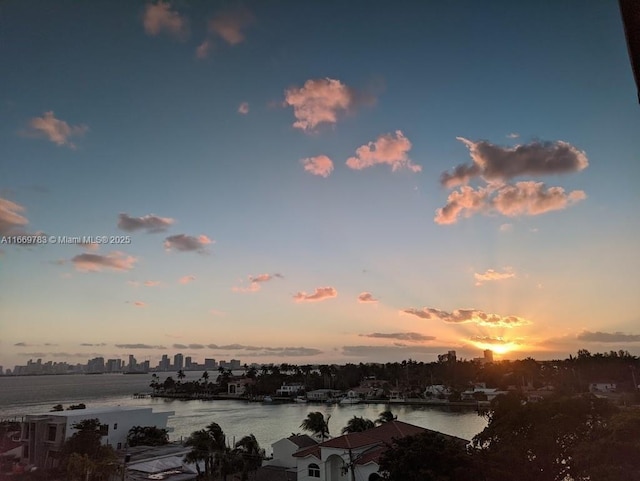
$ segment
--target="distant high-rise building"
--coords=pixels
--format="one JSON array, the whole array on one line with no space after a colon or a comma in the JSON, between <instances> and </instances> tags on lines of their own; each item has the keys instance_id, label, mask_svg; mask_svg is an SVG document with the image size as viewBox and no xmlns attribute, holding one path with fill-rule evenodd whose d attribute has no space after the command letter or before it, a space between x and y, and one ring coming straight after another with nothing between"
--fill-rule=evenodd
<instances>
[{"instance_id":1,"label":"distant high-rise building","mask_svg":"<svg viewBox=\"0 0 640 481\"><path fill-rule=\"evenodd\" d=\"M186 369L190 369L192 365L192 357L188 356L186 357L185 358L185 367Z\"/></svg>"},{"instance_id":2,"label":"distant high-rise building","mask_svg":"<svg viewBox=\"0 0 640 481\"><path fill-rule=\"evenodd\" d=\"M232 370L240 370L241 368L241 362L240 360L232 359L231 360L229 363L229 368Z\"/></svg>"},{"instance_id":3,"label":"distant high-rise building","mask_svg":"<svg viewBox=\"0 0 640 481\"><path fill-rule=\"evenodd\" d=\"M92 373L103 373L105 370L105 365L104 358L102 357L99 357L91 359L87 362L87 372Z\"/></svg>"},{"instance_id":4,"label":"distant high-rise building","mask_svg":"<svg viewBox=\"0 0 640 481\"><path fill-rule=\"evenodd\" d=\"M216 363L215 359L207 358L205 358L204 364L204 368L207 369L215 369L216 367Z\"/></svg>"},{"instance_id":5,"label":"distant high-rise building","mask_svg":"<svg viewBox=\"0 0 640 481\"><path fill-rule=\"evenodd\" d=\"M438 355L438 361L441 362L456 362L457 358L455 350L451 350L444 354Z\"/></svg>"},{"instance_id":6,"label":"distant high-rise building","mask_svg":"<svg viewBox=\"0 0 640 481\"><path fill-rule=\"evenodd\" d=\"M127 368L131 371L135 371L137 367L137 361L133 355L129 355L129 362Z\"/></svg>"},{"instance_id":7,"label":"distant high-rise building","mask_svg":"<svg viewBox=\"0 0 640 481\"><path fill-rule=\"evenodd\" d=\"M168 371L170 368L170 361L167 354L164 354L158 366L160 370L164 371Z\"/></svg>"},{"instance_id":8,"label":"distant high-rise building","mask_svg":"<svg viewBox=\"0 0 640 481\"><path fill-rule=\"evenodd\" d=\"M493 358L493 351L489 349L485 349L487 350L484 350L484 362L487 363L492 363L494 359Z\"/></svg>"},{"instance_id":9,"label":"distant high-rise building","mask_svg":"<svg viewBox=\"0 0 640 481\"><path fill-rule=\"evenodd\" d=\"M179 371L177 370L182 370L184 366L184 358L182 353L178 353L174 355L174 370Z\"/></svg>"}]
</instances>

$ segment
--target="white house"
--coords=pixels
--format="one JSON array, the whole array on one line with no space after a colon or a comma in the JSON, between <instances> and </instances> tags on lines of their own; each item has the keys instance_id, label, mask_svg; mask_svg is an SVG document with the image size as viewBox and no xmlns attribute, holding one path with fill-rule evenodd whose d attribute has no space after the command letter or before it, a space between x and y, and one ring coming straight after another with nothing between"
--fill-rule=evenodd
<instances>
[{"instance_id":1,"label":"white house","mask_svg":"<svg viewBox=\"0 0 640 481\"><path fill-rule=\"evenodd\" d=\"M293 383L289 384L283 383L281 387L276 390L276 396L294 396L300 392L304 391L304 383Z\"/></svg>"},{"instance_id":2,"label":"white house","mask_svg":"<svg viewBox=\"0 0 640 481\"><path fill-rule=\"evenodd\" d=\"M381 479L379 461L380 457L388 448L392 444L393 440L430 431L427 429L396 420L388 422L374 428L361 432L346 434L313 446L299 450L294 455L298 460L297 465L298 481L348 481L352 479L374 481ZM442 434L447 438L457 440L464 445L468 444L467 440Z\"/></svg>"},{"instance_id":3,"label":"white house","mask_svg":"<svg viewBox=\"0 0 640 481\"><path fill-rule=\"evenodd\" d=\"M117 449L125 448L127 435L130 429L135 426L154 426L166 430L168 417L173 415L174 411L158 412L153 412L151 408L121 407L106 407L50 412L42 414L26 415L22 425L22 430L20 440L23 444L22 459L28 464L40 467L53 467L56 453L60 451L64 443L68 439L77 431L73 426L79 422L91 419L98 419L101 425L102 443Z\"/></svg>"},{"instance_id":4,"label":"white house","mask_svg":"<svg viewBox=\"0 0 640 481\"><path fill-rule=\"evenodd\" d=\"M319 443L310 436L303 434L297 434L282 439L272 444L273 458L265 463L267 465L289 468L295 468L297 465L297 458L293 455L299 450L317 445Z\"/></svg>"}]
</instances>

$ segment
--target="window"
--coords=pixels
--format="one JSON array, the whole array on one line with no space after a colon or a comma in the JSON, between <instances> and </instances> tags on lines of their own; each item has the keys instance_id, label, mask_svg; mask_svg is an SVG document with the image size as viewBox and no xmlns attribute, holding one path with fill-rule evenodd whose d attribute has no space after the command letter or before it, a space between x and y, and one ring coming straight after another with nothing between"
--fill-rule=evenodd
<instances>
[{"instance_id":1,"label":"window","mask_svg":"<svg viewBox=\"0 0 640 481\"><path fill-rule=\"evenodd\" d=\"M308 466L308 476L311 477L319 478L320 476L320 469L318 465L314 463L313 463Z\"/></svg>"},{"instance_id":2,"label":"window","mask_svg":"<svg viewBox=\"0 0 640 481\"><path fill-rule=\"evenodd\" d=\"M115 430L117 430L118 424L116 423L114 423L113 428Z\"/></svg>"},{"instance_id":3,"label":"window","mask_svg":"<svg viewBox=\"0 0 640 481\"><path fill-rule=\"evenodd\" d=\"M122 449L122 443L120 442L117 443L117 448L118 450Z\"/></svg>"},{"instance_id":4,"label":"window","mask_svg":"<svg viewBox=\"0 0 640 481\"><path fill-rule=\"evenodd\" d=\"M55 441L56 439L57 430L55 425L49 425L48 428L47 440L51 442Z\"/></svg>"},{"instance_id":5,"label":"window","mask_svg":"<svg viewBox=\"0 0 640 481\"><path fill-rule=\"evenodd\" d=\"M108 435L109 429L109 425L107 424L102 424L101 426L100 424L100 429L99 431L101 436L105 436Z\"/></svg>"}]
</instances>

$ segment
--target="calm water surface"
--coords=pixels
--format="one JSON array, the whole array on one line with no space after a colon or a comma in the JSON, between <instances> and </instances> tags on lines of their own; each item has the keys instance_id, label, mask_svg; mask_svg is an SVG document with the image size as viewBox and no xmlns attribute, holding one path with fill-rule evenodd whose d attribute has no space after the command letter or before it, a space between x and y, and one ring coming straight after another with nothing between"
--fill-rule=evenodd
<instances>
[{"instance_id":1,"label":"calm water surface","mask_svg":"<svg viewBox=\"0 0 640 481\"><path fill-rule=\"evenodd\" d=\"M66 407L71 404L83 403L90 407L116 406L151 407L156 411L174 411L175 415L169 419L170 436L173 441L188 436L191 432L204 428L209 422L217 422L231 440L253 433L261 445L270 453L270 445L279 439L302 431L299 426L309 412L320 411L330 416L329 427L332 435L339 435L341 430L354 415L374 419L383 411L389 408L403 421L467 439L471 438L486 426L486 420L470 410L454 411L442 408L371 404L362 404L346 406L330 406L311 404L264 404L230 400L220 401L196 401L167 400L155 398L135 399L131 395L136 392L150 392L151 375L79 375L0 377L0 418L20 417L21 415L47 412L56 404L61 403ZM186 380L199 378L201 373L188 371ZM161 381L172 373L160 373Z\"/></svg>"}]
</instances>

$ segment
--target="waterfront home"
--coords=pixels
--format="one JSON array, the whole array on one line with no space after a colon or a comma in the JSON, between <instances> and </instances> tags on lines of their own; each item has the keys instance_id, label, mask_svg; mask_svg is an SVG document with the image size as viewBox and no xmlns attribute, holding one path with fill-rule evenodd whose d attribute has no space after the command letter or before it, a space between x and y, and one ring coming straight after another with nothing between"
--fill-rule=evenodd
<instances>
[{"instance_id":1,"label":"waterfront home","mask_svg":"<svg viewBox=\"0 0 640 481\"><path fill-rule=\"evenodd\" d=\"M304 392L305 388L303 383L283 383L281 387L276 390L276 396L284 396L289 397L294 396L301 392Z\"/></svg>"},{"instance_id":2,"label":"waterfront home","mask_svg":"<svg viewBox=\"0 0 640 481\"><path fill-rule=\"evenodd\" d=\"M425 428L394 420L362 432L349 433L306 448L301 449L294 454L297 459L297 465L298 481L343 481L347 479L374 481L382 479L379 462L381 456L392 444L394 440L409 436L420 434L429 430ZM445 437L456 441L464 446L468 445L469 441L459 438L438 433Z\"/></svg>"},{"instance_id":3,"label":"waterfront home","mask_svg":"<svg viewBox=\"0 0 640 481\"><path fill-rule=\"evenodd\" d=\"M318 441L306 434L292 434L291 436L279 440L272 444L273 458L265 462L265 465L272 466L276 466L295 470L297 463L297 458L293 455L299 450L317 445Z\"/></svg>"},{"instance_id":4,"label":"waterfront home","mask_svg":"<svg viewBox=\"0 0 640 481\"><path fill-rule=\"evenodd\" d=\"M98 419L101 425L102 443L117 449L125 448L128 431L135 426L154 426L166 430L168 417L176 413L172 411L153 412L151 408L121 407L105 407L78 410L60 411L38 414L26 415L22 424L20 440L22 444L22 462L41 468L55 467L56 455L60 452L65 441L77 431L73 426L85 420Z\"/></svg>"},{"instance_id":5,"label":"waterfront home","mask_svg":"<svg viewBox=\"0 0 640 481\"><path fill-rule=\"evenodd\" d=\"M341 391L332 389L320 389L308 392L307 392L306 396L308 401L317 402L321 402L330 400L335 399L341 397L342 393Z\"/></svg>"},{"instance_id":6,"label":"waterfront home","mask_svg":"<svg viewBox=\"0 0 640 481\"><path fill-rule=\"evenodd\" d=\"M248 386L255 384L255 380L250 378L242 377L237 377L233 376L228 382L227 389L227 393L231 395L241 396L247 393L248 389Z\"/></svg>"}]
</instances>

